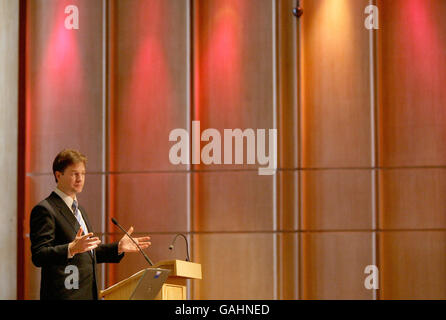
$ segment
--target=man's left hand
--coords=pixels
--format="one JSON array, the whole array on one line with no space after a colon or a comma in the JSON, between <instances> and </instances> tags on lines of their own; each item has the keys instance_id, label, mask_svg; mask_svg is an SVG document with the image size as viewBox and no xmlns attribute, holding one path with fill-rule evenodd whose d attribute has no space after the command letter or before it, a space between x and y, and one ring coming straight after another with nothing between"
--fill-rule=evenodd
<instances>
[{"instance_id":1,"label":"man's left hand","mask_svg":"<svg viewBox=\"0 0 446 320\"><path fill-rule=\"evenodd\" d=\"M118 244L118 253L120 254L124 252L136 252L140 250L137 247L130 238L126 235L123 236L120 240ZM145 249L149 247L151 244L151 242L149 242L150 238L151 237L147 236L145 237L133 238L138 245L139 245L141 249ZM129 228L128 233L130 235L132 234L134 230L133 226Z\"/></svg>"}]
</instances>

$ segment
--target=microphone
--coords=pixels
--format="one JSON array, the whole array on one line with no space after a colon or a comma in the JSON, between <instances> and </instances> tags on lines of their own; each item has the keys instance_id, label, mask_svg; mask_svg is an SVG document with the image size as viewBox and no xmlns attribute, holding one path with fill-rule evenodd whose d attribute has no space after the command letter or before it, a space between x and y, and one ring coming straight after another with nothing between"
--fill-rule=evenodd
<instances>
[{"instance_id":1,"label":"microphone","mask_svg":"<svg viewBox=\"0 0 446 320\"><path fill-rule=\"evenodd\" d=\"M174 239L169 247L169 250L173 250L174 246L174 244L178 236L182 236L185 240L186 248L186 255L187 253L186 261L190 261L189 252L189 247L187 238L184 234L178 233L180 234L176 234L176 237L175 235Z\"/></svg>"},{"instance_id":2,"label":"microphone","mask_svg":"<svg viewBox=\"0 0 446 320\"><path fill-rule=\"evenodd\" d=\"M144 257L146 261L151 265L149 266L153 266L153 264L151 260L149 258L136 242L126 231L126 230L121 227L115 218L111 218L112 222L122 230L133 242L137 247L141 253Z\"/></svg>"}]
</instances>

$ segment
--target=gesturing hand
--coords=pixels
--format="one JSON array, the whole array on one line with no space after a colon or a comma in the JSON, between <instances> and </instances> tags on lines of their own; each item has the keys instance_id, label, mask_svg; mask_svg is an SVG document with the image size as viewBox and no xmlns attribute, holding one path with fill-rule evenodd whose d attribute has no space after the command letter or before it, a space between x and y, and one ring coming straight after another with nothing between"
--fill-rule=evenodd
<instances>
[{"instance_id":1,"label":"gesturing hand","mask_svg":"<svg viewBox=\"0 0 446 320\"><path fill-rule=\"evenodd\" d=\"M69 244L69 252L72 257L76 254L86 252L95 249L101 242L101 240L97 237L92 237L94 233L89 233L85 235L81 235L83 231L81 227L76 235L75 239L70 243Z\"/></svg>"},{"instance_id":2,"label":"gesturing hand","mask_svg":"<svg viewBox=\"0 0 446 320\"><path fill-rule=\"evenodd\" d=\"M123 252L136 252L140 250L137 247L130 238L126 235L120 239L118 246L118 252L119 254ZM150 236L146 236L146 237L133 238L135 241L140 247L142 249L148 248L151 244L152 243L147 240L150 240ZM134 229L133 227L130 227L127 233L130 235L133 233Z\"/></svg>"}]
</instances>

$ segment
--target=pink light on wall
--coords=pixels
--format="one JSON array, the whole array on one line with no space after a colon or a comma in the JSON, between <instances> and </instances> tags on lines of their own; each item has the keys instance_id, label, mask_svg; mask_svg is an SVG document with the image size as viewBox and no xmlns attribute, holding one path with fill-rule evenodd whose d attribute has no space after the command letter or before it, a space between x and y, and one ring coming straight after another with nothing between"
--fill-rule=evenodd
<instances>
[{"instance_id":1,"label":"pink light on wall","mask_svg":"<svg viewBox=\"0 0 446 320\"><path fill-rule=\"evenodd\" d=\"M212 96L217 95L224 104L225 109L228 110L239 107L241 89L241 56L243 31L241 18L246 5L244 1L232 0L224 0L222 1L213 1L212 5L216 7L212 9L217 12L203 32L203 52L200 76L200 81L202 84L201 100L206 106L206 102Z\"/></svg>"},{"instance_id":2,"label":"pink light on wall","mask_svg":"<svg viewBox=\"0 0 446 320\"><path fill-rule=\"evenodd\" d=\"M116 99L116 107L113 107L112 152L111 170L145 170L153 164L153 155L147 152L141 154L139 146L155 150L162 147L168 139L168 133L162 133L168 128L163 128L161 124L170 123L175 116L175 110L178 106L180 94L174 88L175 77L178 73L172 65L171 61L174 54L168 44L165 36L171 25L168 20L169 14L169 4L162 0L151 0L147 1L134 2L132 7L126 11L126 17L132 17L133 23L128 23L120 27L116 31L119 36L116 45L116 54L114 59L115 69L114 81L120 84L115 86L117 90L112 93ZM125 153L128 157L118 157ZM180 30L171 30L171 32L180 32ZM125 133L125 137L118 134ZM185 104L180 107L187 108Z\"/></svg>"},{"instance_id":3,"label":"pink light on wall","mask_svg":"<svg viewBox=\"0 0 446 320\"><path fill-rule=\"evenodd\" d=\"M378 153L382 166L393 165L429 165L442 163L446 153L444 146L444 133L446 93L443 86L446 81L446 26L444 22L444 12L446 12L446 2L441 0L402 0L388 1L382 0L377 3L380 9L381 23L378 33L378 92L380 108L380 121L383 125L380 129L379 144L382 151Z\"/></svg>"},{"instance_id":4,"label":"pink light on wall","mask_svg":"<svg viewBox=\"0 0 446 320\"><path fill-rule=\"evenodd\" d=\"M29 124L28 130L39 136L31 139L34 148L43 148L43 142L51 150L69 146L78 148L78 134L84 128L81 120L85 114L85 95L87 91L85 83L87 74L84 70L85 66L81 59L81 52L79 48L79 35L82 31L82 7L79 11L80 30L70 30L65 28L65 20L68 15L65 11L66 6L73 4L73 1L57 1L51 11L42 13L38 21L45 27L40 30L31 32L35 42L32 46L36 51L32 53L33 64L32 68L35 75L35 82L30 84L33 95L33 100L28 108L32 120ZM43 154L35 152L29 152L37 157L45 158ZM46 40L37 42L38 37L42 37ZM59 131L53 131L45 128L53 128ZM67 126L59 125L66 122Z\"/></svg>"},{"instance_id":5,"label":"pink light on wall","mask_svg":"<svg viewBox=\"0 0 446 320\"><path fill-rule=\"evenodd\" d=\"M434 1L418 0L406 0L401 7L400 18L405 20L407 27L404 34L400 37L407 40L406 45L411 53L413 61L413 66L421 85L429 85L429 82L432 77L432 72L434 72L440 64L442 59L441 41L438 31L438 25L435 21L441 18L439 14L432 6Z\"/></svg>"},{"instance_id":6,"label":"pink light on wall","mask_svg":"<svg viewBox=\"0 0 446 320\"><path fill-rule=\"evenodd\" d=\"M162 1L148 1L139 8L139 13L137 13L139 29L141 36L136 46L132 64L131 72L127 91L128 95L124 98L126 106L134 108L139 111L132 113L138 116L150 116L156 109L163 108L171 105L171 98L172 92L169 66L166 60L166 53L162 43L161 31L163 23L163 19L166 15L163 11L163 6ZM163 114L167 113L166 109Z\"/></svg>"},{"instance_id":7,"label":"pink light on wall","mask_svg":"<svg viewBox=\"0 0 446 320\"><path fill-rule=\"evenodd\" d=\"M49 39L47 43L42 65L41 64L39 73L49 97L53 97L57 96L56 92L60 89L67 90L73 92L82 92L83 84L83 78L84 74L80 59L80 52L78 46L78 36L81 30L70 29L66 29L65 24L65 19L69 16L65 12L66 6L71 5L73 1L59 1L54 12L55 17L51 26ZM83 13L80 10L80 15Z\"/></svg>"},{"instance_id":8,"label":"pink light on wall","mask_svg":"<svg viewBox=\"0 0 446 320\"><path fill-rule=\"evenodd\" d=\"M437 41L438 41L437 29L434 22L433 17L434 11L430 8L432 1L418 0L407 0L404 2L405 6L402 6L402 15L406 18L406 22L410 27L406 29L414 45L419 43L419 47L423 47L424 45L428 45L428 48L439 49Z\"/></svg>"},{"instance_id":9,"label":"pink light on wall","mask_svg":"<svg viewBox=\"0 0 446 320\"><path fill-rule=\"evenodd\" d=\"M69 30L65 28L65 20L68 15L64 12L67 5L78 4L78 1L63 0L59 1L48 1L44 7L42 3L32 2L27 13L30 23L27 27L26 62L26 139L27 143L26 158L26 172L36 170L36 165L40 160L44 161L45 155L36 151L42 149L45 142L45 148L52 149L58 149L63 142L53 138L58 133L44 128L54 128L58 122L70 122L71 126L66 126L67 133L79 130L80 122L72 120L80 117L84 101L86 75L81 60L81 53L79 49L79 34L82 30L82 8L79 8L80 30Z\"/></svg>"}]
</instances>

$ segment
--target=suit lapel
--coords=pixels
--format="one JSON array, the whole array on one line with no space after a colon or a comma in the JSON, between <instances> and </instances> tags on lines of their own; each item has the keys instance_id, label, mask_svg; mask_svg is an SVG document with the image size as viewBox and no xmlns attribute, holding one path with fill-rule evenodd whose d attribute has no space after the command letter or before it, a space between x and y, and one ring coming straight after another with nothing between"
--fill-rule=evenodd
<instances>
[{"instance_id":1,"label":"suit lapel","mask_svg":"<svg viewBox=\"0 0 446 320\"><path fill-rule=\"evenodd\" d=\"M49 198L50 198L54 205L58 208L59 212L68 222L73 229L74 232L76 235L79 230L80 226L77 220L71 211L63 200L54 192L52 192Z\"/></svg>"},{"instance_id":2,"label":"suit lapel","mask_svg":"<svg viewBox=\"0 0 446 320\"><path fill-rule=\"evenodd\" d=\"M73 229L75 236L79 230L80 226L80 225L76 218L72 212L68 207L64 201L54 192L52 192L49 198L52 202L58 209L61 214L68 222ZM80 207L81 213L89 232L92 232L91 225L90 225L86 214L84 209ZM88 250L89 255L93 260L94 258L93 254L89 251Z\"/></svg>"}]
</instances>

